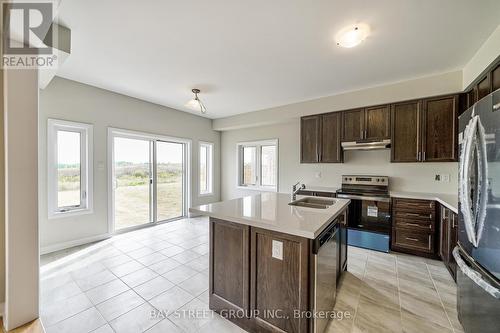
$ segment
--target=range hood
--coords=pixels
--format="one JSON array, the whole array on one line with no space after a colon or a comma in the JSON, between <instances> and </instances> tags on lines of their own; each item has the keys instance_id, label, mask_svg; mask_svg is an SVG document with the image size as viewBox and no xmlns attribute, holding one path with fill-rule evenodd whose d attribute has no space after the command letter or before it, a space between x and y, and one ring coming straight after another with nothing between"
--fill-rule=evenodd
<instances>
[{"instance_id":1,"label":"range hood","mask_svg":"<svg viewBox=\"0 0 500 333\"><path fill-rule=\"evenodd\" d=\"M391 144L391 140L389 139L385 139L387 140L376 141L372 141L370 142L362 141L342 142L342 149L345 150L370 150L385 149L390 148Z\"/></svg>"}]
</instances>

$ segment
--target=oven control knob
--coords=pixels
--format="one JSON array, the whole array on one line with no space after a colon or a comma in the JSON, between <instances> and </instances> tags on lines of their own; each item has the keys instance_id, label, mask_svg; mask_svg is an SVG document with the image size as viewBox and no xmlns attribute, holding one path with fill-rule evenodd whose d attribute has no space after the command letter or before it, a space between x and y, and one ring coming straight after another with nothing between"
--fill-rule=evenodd
<instances>
[{"instance_id":1,"label":"oven control knob","mask_svg":"<svg viewBox=\"0 0 500 333\"><path fill-rule=\"evenodd\" d=\"M380 182L380 179L376 178L378 179L375 181Z\"/></svg>"}]
</instances>

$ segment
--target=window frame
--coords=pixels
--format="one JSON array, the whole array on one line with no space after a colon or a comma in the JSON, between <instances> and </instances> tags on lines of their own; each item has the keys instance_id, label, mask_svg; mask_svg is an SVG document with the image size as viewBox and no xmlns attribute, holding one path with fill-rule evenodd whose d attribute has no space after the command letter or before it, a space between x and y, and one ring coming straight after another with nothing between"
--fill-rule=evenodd
<instances>
[{"instance_id":1,"label":"window frame","mask_svg":"<svg viewBox=\"0 0 500 333\"><path fill-rule=\"evenodd\" d=\"M206 163L207 161L206 176L205 174L208 191L202 191L201 186L201 174L200 170L201 164L201 159L198 160L198 195L201 197L206 196L210 196L214 194L214 148L215 146L213 142L204 141L200 141L199 144L198 154L198 158L200 158L201 152L201 148L203 147L207 148Z\"/></svg>"},{"instance_id":2,"label":"window frame","mask_svg":"<svg viewBox=\"0 0 500 333\"><path fill-rule=\"evenodd\" d=\"M49 219L59 218L80 215L93 213L93 125L91 124L55 119L48 119L47 132L47 165L48 181L47 185L48 193L47 201L48 215ZM76 132L80 134L80 206L69 206L60 208L58 205L58 151L57 132L62 131Z\"/></svg>"},{"instance_id":3,"label":"window frame","mask_svg":"<svg viewBox=\"0 0 500 333\"><path fill-rule=\"evenodd\" d=\"M236 188L241 189L262 191L273 192L278 192L279 186L279 143L278 139L269 139L265 140L251 141L237 143L237 171ZM275 152L276 164L275 176L276 180L276 185L272 186L266 185L262 185L262 146L275 146L276 148ZM243 147L256 147L256 185L247 185L243 184Z\"/></svg>"}]
</instances>

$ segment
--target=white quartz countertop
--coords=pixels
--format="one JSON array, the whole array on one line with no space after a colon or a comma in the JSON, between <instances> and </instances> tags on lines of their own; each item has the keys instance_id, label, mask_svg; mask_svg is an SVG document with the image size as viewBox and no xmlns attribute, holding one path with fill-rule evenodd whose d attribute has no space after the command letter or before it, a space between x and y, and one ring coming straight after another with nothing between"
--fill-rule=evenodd
<instances>
[{"instance_id":1,"label":"white quartz countertop","mask_svg":"<svg viewBox=\"0 0 500 333\"><path fill-rule=\"evenodd\" d=\"M322 209L292 206L288 204L291 200L290 195L281 193L268 192L231 200L208 204L190 208L190 212L221 219L237 223L312 239L316 238L349 204L350 200L331 198L336 202L327 209ZM297 196L298 199L305 196Z\"/></svg>"},{"instance_id":2,"label":"white quartz countertop","mask_svg":"<svg viewBox=\"0 0 500 333\"><path fill-rule=\"evenodd\" d=\"M312 191L323 192L336 193L338 189L339 188L332 187L314 186L307 186L306 184L306 189L305 187L304 191Z\"/></svg>"},{"instance_id":3,"label":"white quartz countertop","mask_svg":"<svg viewBox=\"0 0 500 333\"><path fill-rule=\"evenodd\" d=\"M407 198L416 199L429 200L433 200L438 202L444 206L450 209L455 213L458 213L458 194L429 193L414 192L392 191L390 193L391 198L392 197Z\"/></svg>"}]
</instances>

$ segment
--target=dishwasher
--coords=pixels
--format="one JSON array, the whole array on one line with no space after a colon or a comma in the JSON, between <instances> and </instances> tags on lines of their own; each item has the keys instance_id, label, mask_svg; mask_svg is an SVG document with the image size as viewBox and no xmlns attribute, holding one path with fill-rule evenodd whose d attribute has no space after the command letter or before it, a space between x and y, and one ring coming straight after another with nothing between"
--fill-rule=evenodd
<instances>
[{"instance_id":1,"label":"dishwasher","mask_svg":"<svg viewBox=\"0 0 500 333\"><path fill-rule=\"evenodd\" d=\"M340 243L339 242L339 236L340 218L338 218L333 222L314 240L313 247L314 274L313 278L314 284L314 293L313 298L314 302L313 325L313 333L323 333L329 321L335 304L336 294L337 268Z\"/></svg>"}]
</instances>

